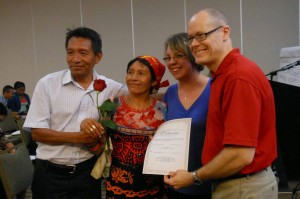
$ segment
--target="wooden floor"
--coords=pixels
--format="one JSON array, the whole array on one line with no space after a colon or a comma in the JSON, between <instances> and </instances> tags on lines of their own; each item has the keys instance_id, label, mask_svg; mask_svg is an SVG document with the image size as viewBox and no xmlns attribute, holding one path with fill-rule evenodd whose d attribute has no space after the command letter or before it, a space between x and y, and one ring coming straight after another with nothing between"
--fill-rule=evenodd
<instances>
[{"instance_id":1,"label":"wooden floor","mask_svg":"<svg viewBox=\"0 0 300 199\"><path fill-rule=\"evenodd\" d=\"M31 187L28 187L25 197L25 199L31 199L32 198Z\"/></svg>"},{"instance_id":2,"label":"wooden floor","mask_svg":"<svg viewBox=\"0 0 300 199\"><path fill-rule=\"evenodd\" d=\"M290 182L288 182L288 187L286 188L280 188L279 186L279 194L278 199L291 199L292 197L292 193L293 191L300 182L292 181ZM26 196L25 199L31 199L32 197L30 186L27 190ZM106 195L105 194L105 182L103 179L102 190L102 199L105 199ZM299 194L297 195L300 199L300 191L299 189ZM294 198L296 198L295 196Z\"/></svg>"},{"instance_id":3,"label":"wooden floor","mask_svg":"<svg viewBox=\"0 0 300 199\"><path fill-rule=\"evenodd\" d=\"M279 187L279 195L278 199L291 199L292 197L293 192L295 189L297 185L299 185L300 182L300 181L289 181L288 183L288 187L282 188L283 187ZM300 190L299 191L299 193L297 195L300 199ZM297 198L295 194L295 197L292 198ZM300 187L300 186L297 187L300 189Z\"/></svg>"}]
</instances>

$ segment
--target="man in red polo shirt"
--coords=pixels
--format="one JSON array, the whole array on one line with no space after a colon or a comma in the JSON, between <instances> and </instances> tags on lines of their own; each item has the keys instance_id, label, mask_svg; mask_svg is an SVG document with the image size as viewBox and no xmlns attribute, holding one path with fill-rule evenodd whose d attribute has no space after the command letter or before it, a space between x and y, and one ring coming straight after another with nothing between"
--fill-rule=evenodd
<instances>
[{"instance_id":1,"label":"man in red polo shirt","mask_svg":"<svg viewBox=\"0 0 300 199\"><path fill-rule=\"evenodd\" d=\"M202 161L204 166L193 172L188 172L183 170L179 170L175 172L170 172L170 176L165 176L165 182L175 188L179 188L187 186L193 183L200 183L205 180L213 180L213 199L226 198L278 198L278 190L275 176L270 167L277 155L275 120L275 109L273 93L270 84L261 70L256 64L240 54L239 49L233 49L230 34L230 28L227 24L227 20L221 12L215 9L205 9L200 11L191 18L188 27L189 38L187 42L198 64L206 65L212 74L211 91L209 105L207 124L207 129L202 157Z\"/></svg>"}]
</instances>

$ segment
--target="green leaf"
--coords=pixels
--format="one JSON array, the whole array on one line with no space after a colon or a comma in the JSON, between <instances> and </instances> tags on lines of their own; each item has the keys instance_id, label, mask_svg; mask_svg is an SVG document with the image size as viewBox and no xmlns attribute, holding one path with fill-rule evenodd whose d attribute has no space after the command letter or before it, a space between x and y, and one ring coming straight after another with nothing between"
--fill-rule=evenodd
<instances>
[{"instance_id":1,"label":"green leaf","mask_svg":"<svg viewBox=\"0 0 300 199\"><path fill-rule=\"evenodd\" d=\"M102 120L101 123L104 127L110 128L114 130L117 130L117 126L115 122L111 120Z\"/></svg>"},{"instance_id":2,"label":"green leaf","mask_svg":"<svg viewBox=\"0 0 300 199\"><path fill-rule=\"evenodd\" d=\"M99 108L99 110L104 111L112 111L116 109L117 107L117 103L113 102L109 99L107 99Z\"/></svg>"}]
</instances>

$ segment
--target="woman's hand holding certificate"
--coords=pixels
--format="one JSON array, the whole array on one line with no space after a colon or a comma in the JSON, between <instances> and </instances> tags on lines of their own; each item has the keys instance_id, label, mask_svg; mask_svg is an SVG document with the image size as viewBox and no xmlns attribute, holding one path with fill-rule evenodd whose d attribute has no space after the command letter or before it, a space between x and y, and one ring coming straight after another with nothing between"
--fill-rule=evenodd
<instances>
[{"instance_id":1,"label":"woman's hand holding certificate","mask_svg":"<svg viewBox=\"0 0 300 199\"><path fill-rule=\"evenodd\" d=\"M175 171L179 169L187 170L188 166L188 162L189 146L190 138L191 118L186 118L182 119L176 119L168 121L162 124L157 130L152 140L149 144L147 149L145 158L144 162L143 173L147 174L168 175L170 171Z\"/></svg>"}]
</instances>

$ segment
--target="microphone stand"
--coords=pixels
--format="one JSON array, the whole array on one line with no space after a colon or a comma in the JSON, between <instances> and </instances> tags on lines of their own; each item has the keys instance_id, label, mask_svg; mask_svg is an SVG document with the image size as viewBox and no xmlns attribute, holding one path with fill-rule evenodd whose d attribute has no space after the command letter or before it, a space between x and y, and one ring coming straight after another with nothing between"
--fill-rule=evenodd
<instances>
[{"instance_id":1,"label":"microphone stand","mask_svg":"<svg viewBox=\"0 0 300 199\"><path fill-rule=\"evenodd\" d=\"M269 76L269 74L272 82L273 80L273 76L275 75L276 76L278 72L287 70L292 68L297 65L293 65L289 66L286 66L274 71L272 71L264 76Z\"/></svg>"}]
</instances>

